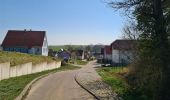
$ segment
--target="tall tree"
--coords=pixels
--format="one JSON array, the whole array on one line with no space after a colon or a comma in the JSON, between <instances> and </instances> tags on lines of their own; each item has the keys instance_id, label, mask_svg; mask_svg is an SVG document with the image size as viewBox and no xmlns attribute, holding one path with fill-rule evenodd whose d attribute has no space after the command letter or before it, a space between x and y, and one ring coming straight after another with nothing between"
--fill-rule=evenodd
<instances>
[{"instance_id":1,"label":"tall tree","mask_svg":"<svg viewBox=\"0 0 170 100\"><path fill-rule=\"evenodd\" d=\"M140 60L138 63L137 67L136 80L137 86L142 87L147 91L152 93L154 94L151 94L152 99L166 100L170 100L170 85L169 87L170 82L169 77L170 79L170 54L169 56L170 49L169 45L170 25L170 8L169 1L167 0L125 0L121 1L117 1L119 2L113 1L108 3L114 8L117 9L123 9L127 15L136 20L137 24L137 28L141 33L139 37L139 56ZM127 14L131 13L131 15Z\"/></svg>"}]
</instances>

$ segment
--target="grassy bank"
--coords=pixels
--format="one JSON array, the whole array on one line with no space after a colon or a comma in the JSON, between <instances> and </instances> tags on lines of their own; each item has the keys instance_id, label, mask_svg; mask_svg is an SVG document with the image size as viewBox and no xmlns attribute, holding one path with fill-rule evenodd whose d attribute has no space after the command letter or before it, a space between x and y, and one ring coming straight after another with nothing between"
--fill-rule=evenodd
<instances>
[{"instance_id":1,"label":"grassy bank","mask_svg":"<svg viewBox=\"0 0 170 100\"><path fill-rule=\"evenodd\" d=\"M15 66L16 65L25 63L29 62L33 62L31 63L35 64L46 61L49 62L55 61L57 60L50 57L47 57L35 55L26 54L14 52L10 52L0 51L0 63L6 62L10 62L11 64L11 66Z\"/></svg>"},{"instance_id":2,"label":"grassy bank","mask_svg":"<svg viewBox=\"0 0 170 100\"><path fill-rule=\"evenodd\" d=\"M97 69L98 74L102 77L103 81L110 85L112 88L114 92L115 92L121 97L125 100L143 100L139 98L141 97L139 96L141 96L139 92L132 90L129 85L128 85L126 81L125 76L128 71L128 69L126 68L118 67L112 68L114 67L103 67L105 68L101 68Z\"/></svg>"},{"instance_id":3,"label":"grassy bank","mask_svg":"<svg viewBox=\"0 0 170 100\"><path fill-rule=\"evenodd\" d=\"M27 84L33 80L34 79L42 75L43 75L47 74L51 72L55 72L67 70L71 70L81 68L76 66L70 65L65 65L67 66L63 66L60 68L48 71L46 71L38 73L27 75L19 77L12 78L5 80L0 81L0 100L13 100L20 94Z\"/></svg>"}]
</instances>

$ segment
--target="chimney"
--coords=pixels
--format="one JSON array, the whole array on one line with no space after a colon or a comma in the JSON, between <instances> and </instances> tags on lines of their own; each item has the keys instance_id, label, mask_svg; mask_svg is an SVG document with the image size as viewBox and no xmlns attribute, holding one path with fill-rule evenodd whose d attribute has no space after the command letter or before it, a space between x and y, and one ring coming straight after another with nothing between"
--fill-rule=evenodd
<instances>
[{"instance_id":1,"label":"chimney","mask_svg":"<svg viewBox=\"0 0 170 100\"><path fill-rule=\"evenodd\" d=\"M32 31L32 29L29 30Z\"/></svg>"},{"instance_id":2,"label":"chimney","mask_svg":"<svg viewBox=\"0 0 170 100\"><path fill-rule=\"evenodd\" d=\"M26 31L26 29L23 30Z\"/></svg>"}]
</instances>

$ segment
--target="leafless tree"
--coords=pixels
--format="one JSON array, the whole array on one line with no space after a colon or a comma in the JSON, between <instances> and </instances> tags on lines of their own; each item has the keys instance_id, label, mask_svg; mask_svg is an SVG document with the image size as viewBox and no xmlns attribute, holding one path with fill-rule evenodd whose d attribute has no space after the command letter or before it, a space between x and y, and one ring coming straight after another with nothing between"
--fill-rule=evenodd
<instances>
[{"instance_id":1,"label":"leafless tree","mask_svg":"<svg viewBox=\"0 0 170 100\"><path fill-rule=\"evenodd\" d=\"M137 40L139 38L140 32L136 27L137 27L135 23L136 22L129 22L129 24L125 24L122 30L122 36L123 34L122 38L130 40Z\"/></svg>"}]
</instances>

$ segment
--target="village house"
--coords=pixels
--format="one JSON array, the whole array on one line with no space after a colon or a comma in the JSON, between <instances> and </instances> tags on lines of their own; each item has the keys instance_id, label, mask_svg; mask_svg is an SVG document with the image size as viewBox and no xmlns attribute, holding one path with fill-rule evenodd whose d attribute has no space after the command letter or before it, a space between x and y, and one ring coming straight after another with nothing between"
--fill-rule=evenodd
<instances>
[{"instance_id":1,"label":"village house","mask_svg":"<svg viewBox=\"0 0 170 100\"><path fill-rule=\"evenodd\" d=\"M76 53L77 59L82 60L83 60L85 56L84 53L85 55L84 51L85 50L76 50Z\"/></svg>"},{"instance_id":2,"label":"village house","mask_svg":"<svg viewBox=\"0 0 170 100\"><path fill-rule=\"evenodd\" d=\"M136 40L118 40L114 41L112 44L111 42L112 54L112 63L115 65L125 65L129 64L134 60L135 54Z\"/></svg>"},{"instance_id":3,"label":"village house","mask_svg":"<svg viewBox=\"0 0 170 100\"><path fill-rule=\"evenodd\" d=\"M104 54L103 59L104 61L102 62L109 64L111 64L112 60L112 50L111 46L105 46L104 49Z\"/></svg>"},{"instance_id":4,"label":"village house","mask_svg":"<svg viewBox=\"0 0 170 100\"><path fill-rule=\"evenodd\" d=\"M93 54L94 55L96 59L103 59L104 49L104 45L100 44L96 45L95 45L92 50Z\"/></svg>"},{"instance_id":5,"label":"village house","mask_svg":"<svg viewBox=\"0 0 170 100\"><path fill-rule=\"evenodd\" d=\"M45 31L40 31L24 30L9 30L6 35L2 43L2 47L4 51L12 51L31 54L37 55L48 56L48 45L46 33Z\"/></svg>"},{"instance_id":6,"label":"village house","mask_svg":"<svg viewBox=\"0 0 170 100\"><path fill-rule=\"evenodd\" d=\"M57 53L57 57L65 61L66 62L68 62L71 57L71 53L68 51L63 49Z\"/></svg>"}]
</instances>

